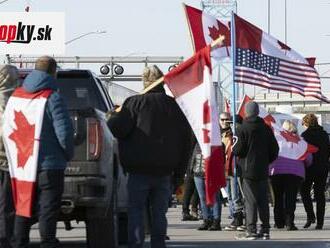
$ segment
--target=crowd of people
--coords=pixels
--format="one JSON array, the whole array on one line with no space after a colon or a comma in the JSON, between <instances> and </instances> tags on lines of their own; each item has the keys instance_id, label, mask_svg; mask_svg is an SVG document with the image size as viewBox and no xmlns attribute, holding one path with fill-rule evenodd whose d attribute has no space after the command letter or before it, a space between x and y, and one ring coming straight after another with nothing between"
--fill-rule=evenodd
<instances>
[{"instance_id":1,"label":"crowd of people","mask_svg":"<svg viewBox=\"0 0 330 248\"><path fill-rule=\"evenodd\" d=\"M182 221L196 221L202 218L202 223L197 229L201 231L221 231L222 207L225 201L220 189L215 196L215 204L211 206L206 204L205 163L200 147L185 117L173 98L167 95L161 83L145 94L132 96L126 99L121 107L109 113L108 125L113 134L118 140L121 164L128 175L128 193L129 197L128 218L128 248L143 248L145 235L144 224L144 214L146 205L151 217L151 247L156 248L166 247L167 231L167 223L166 214L173 189L182 183L183 177L185 187L182 208ZM275 228L285 228L289 231L298 230L294 221L297 195L300 191L306 214L306 223L303 228L308 228L316 221L316 229L322 229L324 224L325 206L325 190L329 167L330 147L328 135L319 124L315 114L308 114L301 120L306 129L300 136L308 143L318 148L318 152L306 155L305 160L295 160L279 156L279 146L272 130L259 115L259 105L252 100L245 105L245 117L235 116L235 130L231 123L233 119L229 113L222 113L219 119L224 150L228 201L232 222L223 229L229 231L244 231L235 238L243 240L270 239L270 222L269 191L273 192L274 200L274 216ZM37 93L44 90L51 90L45 107L41 132L36 183L36 197L33 208L33 219L16 215L11 192L11 183L4 143L0 140L0 248L23 248L29 246L29 233L32 224L38 220L42 247L53 248L60 246L56 236L56 225L64 183L64 171L66 164L73 157L73 128L67 109L56 87L56 62L52 57L43 56L36 61L35 69L26 78L20 88L26 95ZM8 121L1 116L11 95L18 86L18 69L10 65L0 66L0 110L2 123ZM142 77L145 89L164 75L162 71L156 66L145 67ZM283 129L298 137L297 128L292 121L286 120L283 124ZM313 187L316 204L316 216L313 209L313 202L311 196L311 187ZM261 223L260 229L257 225L259 215Z\"/></svg>"},{"instance_id":2,"label":"crowd of people","mask_svg":"<svg viewBox=\"0 0 330 248\"><path fill-rule=\"evenodd\" d=\"M309 153L302 159L294 159L278 156L279 146L271 129L262 118L258 117L259 111L258 104L252 101L245 106L245 116L244 121L240 115L235 115L236 123L236 132L237 138L233 138L232 120L230 113L222 113L219 119L226 160L225 167L227 182L226 193L229 205L230 218L232 218L231 224L225 227L225 231L245 231L235 237L240 240L269 239L270 224L269 199L272 198L274 217L274 228L281 229L285 228L289 231L299 230L294 221L298 192L300 194L306 213L306 223L303 228L308 228L316 222L315 229L322 229L324 224L325 206L325 193L329 167L330 148L329 137L327 133L319 124L317 118L314 114L306 114L302 120L302 124L306 130L299 136L297 128L293 121L285 120L282 125L283 130L303 139L308 143L318 148L316 154ZM184 191L184 208L182 214L182 221L187 221L203 219L202 226L197 230L222 230L221 225L217 225L216 229L211 227L212 220L222 222L214 217L221 216L221 195L216 197L217 203L212 207L216 209L216 215L208 214L205 207L205 192L201 191L199 181L194 181L200 200L200 208L201 216L196 219L196 203L193 199L193 215L189 216L189 210L187 206L191 196ZM194 168L201 163L194 152L190 167ZM312 186L314 190L314 198L316 202L316 218L313 208L311 193ZM259 231L257 227L257 216L259 216L261 223ZM189 184L188 179L191 175L187 173L185 185ZM194 171L195 177L200 175ZM189 193L193 186L189 185Z\"/></svg>"}]
</instances>

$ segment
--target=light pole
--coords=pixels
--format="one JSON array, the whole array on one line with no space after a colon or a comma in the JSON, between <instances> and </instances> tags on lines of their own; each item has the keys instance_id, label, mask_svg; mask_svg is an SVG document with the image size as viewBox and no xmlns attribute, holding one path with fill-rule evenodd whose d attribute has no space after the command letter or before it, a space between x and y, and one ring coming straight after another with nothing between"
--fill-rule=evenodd
<instances>
[{"instance_id":1,"label":"light pole","mask_svg":"<svg viewBox=\"0 0 330 248\"><path fill-rule=\"evenodd\" d=\"M268 34L270 34L270 29L271 15L270 17L271 14L271 10L270 12L271 8L271 4L270 1L272 0L268 0Z\"/></svg>"},{"instance_id":2,"label":"light pole","mask_svg":"<svg viewBox=\"0 0 330 248\"><path fill-rule=\"evenodd\" d=\"M285 44L287 44L287 0L285 0Z\"/></svg>"},{"instance_id":3,"label":"light pole","mask_svg":"<svg viewBox=\"0 0 330 248\"><path fill-rule=\"evenodd\" d=\"M4 1L0 1L0 4L2 4L10 0L2 0Z\"/></svg>"},{"instance_id":4,"label":"light pole","mask_svg":"<svg viewBox=\"0 0 330 248\"><path fill-rule=\"evenodd\" d=\"M65 42L65 45L67 45L77 40L89 35L96 34L103 34L107 32L103 30L104 31L96 30L98 31L94 31L83 34L77 37Z\"/></svg>"}]
</instances>

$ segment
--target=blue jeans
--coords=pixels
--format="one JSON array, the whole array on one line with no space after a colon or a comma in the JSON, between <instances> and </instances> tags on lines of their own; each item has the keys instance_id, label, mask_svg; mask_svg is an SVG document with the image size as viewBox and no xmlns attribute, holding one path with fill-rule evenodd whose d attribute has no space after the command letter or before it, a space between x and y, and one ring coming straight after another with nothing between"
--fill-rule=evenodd
<instances>
[{"instance_id":1,"label":"blue jeans","mask_svg":"<svg viewBox=\"0 0 330 248\"><path fill-rule=\"evenodd\" d=\"M166 213L168 208L168 201L170 193L170 176L161 177L139 174L130 174L128 181L129 208L128 211L128 248L142 248L144 244L144 212L147 201L149 199L151 214L151 248L166 248L165 242L167 227Z\"/></svg>"},{"instance_id":2,"label":"blue jeans","mask_svg":"<svg viewBox=\"0 0 330 248\"><path fill-rule=\"evenodd\" d=\"M221 204L220 191L215 195L216 199L215 203L212 207L208 207L206 204L205 182L205 179L202 177L196 177L195 175L194 179L196 187L200 200L201 209L203 218L204 220L209 219L221 219L221 211L222 207Z\"/></svg>"},{"instance_id":3,"label":"blue jeans","mask_svg":"<svg viewBox=\"0 0 330 248\"><path fill-rule=\"evenodd\" d=\"M229 205L230 211L230 215L233 216L238 213L243 212L244 206L242 196L239 185L238 184L239 177L237 177L236 186L235 183L235 178L232 176L228 176L227 179L227 188Z\"/></svg>"}]
</instances>

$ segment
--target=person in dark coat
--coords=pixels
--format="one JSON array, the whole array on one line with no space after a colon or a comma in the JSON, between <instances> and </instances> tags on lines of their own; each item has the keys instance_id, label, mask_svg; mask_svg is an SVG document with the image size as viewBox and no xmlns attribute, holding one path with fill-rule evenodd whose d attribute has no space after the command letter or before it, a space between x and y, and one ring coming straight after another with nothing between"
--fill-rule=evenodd
<instances>
[{"instance_id":1,"label":"person in dark coat","mask_svg":"<svg viewBox=\"0 0 330 248\"><path fill-rule=\"evenodd\" d=\"M183 194L182 211L182 221L197 221L198 219L198 210L199 198L197 190L195 186L193 168L193 167L190 162L187 168L186 173L184 181L184 190ZM190 204L191 206L191 213L190 210Z\"/></svg>"},{"instance_id":2,"label":"person in dark coat","mask_svg":"<svg viewBox=\"0 0 330 248\"><path fill-rule=\"evenodd\" d=\"M245 198L246 218L247 232L239 235L235 238L245 240L253 240L261 237L264 239L269 239L269 231L270 227L269 222L269 209L267 192L268 186L268 165L277 158L279 149L276 139L270 127L265 124L264 120L258 117L259 111L259 105L252 101L247 103L245 109L246 118L241 126L237 130L237 140L233 147L233 151L234 155L239 157L243 182L243 191ZM261 222L261 230L257 236L257 220L258 212Z\"/></svg>"},{"instance_id":3,"label":"person in dark coat","mask_svg":"<svg viewBox=\"0 0 330 248\"><path fill-rule=\"evenodd\" d=\"M119 150L121 163L124 169L129 174L128 185L129 202L128 219L128 237L129 247L133 248L143 247L144 239L143 210L146 204L146 200L149 199L152 213L151 248L161 248L165 247L165 239L167 227L167 222L166 215L170 190L171 177L174 173L183 177L190 158L192 140L191 129L185 117L173 98L166 95L165 91L162 85L157 86L145 94L132 96L126 99L120 111L111 114L108 124L113 134L119 140ZM164 75L157 66L145 67L143 74L144 87L146 88L153 82Z\"/></svg>"},{"instance_id":4,"label":"person in dark coat","mask_svg":"<svg viewBox=\"0 0 330 248\"><path fill-rule=\"evenodd\" d=\"M58 88L56 84L56 73L57 63L52 57L42 56L36 62L35 69L25 79L22 86L24 90L29 93L33 93L50 88L53 91L47 100L43 120L40 138L40 146L38 158L38 163L36 195L36 199L34 202L34 210L39 222L39 229L41 240L40 248L51 248L60 247L56 238L57 220L60 210L62 196L64 185L64 171L68 162L73 158L74 149L73 134L73 128L69 113L62 97L58 92ZM15 243L15 248L24 248L28 247L29 241L29 234L33 218L28 218L16 215L14 231Z\"/></svg>"},{"instance_id":5,"label":"person in dark coat","mask_svg":"<svg viewBox=\"0 0 330 248\"><path fill-rule=\"evenodd\" d=\"M315 214L313 209L313 205L310 192L313 184L314 191L314 195L316 202L316 218L317 222L316 229L323 229L325 210L325 194L327 175L328 177L329 164L330 148L329 137L326 131L318 123L317 117L313 114L308 114L303 117L302 123L307 129L302 133L302 137L304 138L306 142L315 146L319 148L317 153L313 154L313 158L312 165L307 168L305 181L303 183L301 189L301 193L302 199L307 216L307 221L303 228L308 228L313 223L315 223Z\"/></svg>"}]
</instances>

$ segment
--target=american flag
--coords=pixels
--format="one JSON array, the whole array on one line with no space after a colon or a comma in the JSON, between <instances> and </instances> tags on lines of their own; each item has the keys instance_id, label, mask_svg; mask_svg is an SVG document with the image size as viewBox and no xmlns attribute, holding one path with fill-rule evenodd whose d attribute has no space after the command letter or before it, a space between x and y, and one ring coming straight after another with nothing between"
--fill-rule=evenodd
<instances>
[{"instance_id":1,"label":"american flag","mask_svg":"<svg viewBox=\"0 0 330 248\"><path fill-rule=\"evenodd\" d=\"M305 97L313 97L326 102L330 102L321 92L321 82L317 72L313 66L303 57L285 44L272 37L243 19L235 15L236 35L236 48L235 71L235 82L253 85L280 91L284 91L299 94Z\"/></svg>"}]
</instances>

